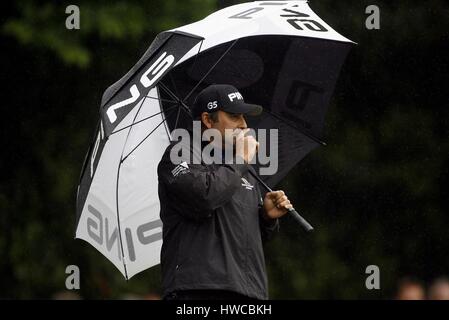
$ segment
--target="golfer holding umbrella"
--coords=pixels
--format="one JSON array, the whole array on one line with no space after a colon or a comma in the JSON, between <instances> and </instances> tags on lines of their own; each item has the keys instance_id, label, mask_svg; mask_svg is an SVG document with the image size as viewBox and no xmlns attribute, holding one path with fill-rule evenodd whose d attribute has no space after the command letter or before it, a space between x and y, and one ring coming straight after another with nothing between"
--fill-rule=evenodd
<instances>
[{"instance_id":1,"label":"golfer holding umbrella","mask_svg":"<svg viewBox=\"0 0 449 320\"><path fill-rule=\"evenodd\" d=\"M263 199L259 185L254 176L256 172L249 163L257 153L258 143L253 136L246 136L247 128L245 116L254 116L261 113L262 107L246 103L236 88L230 85L211 85L199 93L192 108L193 119L202 121L202 130L213 128L218 130L223 138L220 143L225 150L225 129L231 129L239 132L234 141L235 158L242 157L240 164L233 163L191 164L189 158L180 163L172 163L169 152L177 144L173 141L166 150L158 166L160 214L163 225L163 244L161 254L162 282L164 299L172 300L223 299L268 299L267 279L262 241L267 240L272 232L278 229L278 219L285 214L292 206L283 191L267 192ZM202 144L202 148L206 146L208 142Z\"/></svg>"},{"instance_id":2,"label":"golfer holding umbrella","mask_svg":"<svg viewBox=\"0 0 449 320\"><path fill-rule=\"evenodd\" d=\"M342 64L353 42L339 34L311 10L306 0L291 1L258 1L235 5L216 12L196 22L160 33L132 69L106 90L102 98L99 120L95 136L86 155L77 191L76 238L87 241L112 262L127 279L161 262L164 294L165 299L220 298L267 298L267 283L262 243L278 226L277 219L287 212L309 233L314 228L293 209L282 191L272 192L269 186L275 186L311 151L326 144L322 139L326 113ZM172 133L178 128L187 128L192 122L192 116L201 121L203 129L213 128L222 133L227 129L236 129L235 156L240 161L211 164L207 161L171 161L170 152L176 149ZM233 85L244 90L246 99L263 106L263 114L251 121L253 129L277 130L277 143L266 143L277 148L276 172L259 177L250 164L258 147L257 140L247 135L245 117L260 113L262 107L245 104L241 95L235 88L225 85L208 87L194 100L199 88L216 82ZM194 142L186 149L193 153L214 146L219 142L227 152L228 141L222 138L203 145ZM238 147L244 142L249 148Z\"/></svg>"}]
</instances>

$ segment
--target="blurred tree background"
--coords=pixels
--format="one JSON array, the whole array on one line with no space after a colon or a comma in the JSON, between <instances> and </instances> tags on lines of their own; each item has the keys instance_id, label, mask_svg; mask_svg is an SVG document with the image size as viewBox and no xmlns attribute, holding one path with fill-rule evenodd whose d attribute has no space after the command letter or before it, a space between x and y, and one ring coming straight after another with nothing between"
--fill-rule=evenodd
<instances>
[{"instance_id":1,"label":"blurred tree background","mask_svg":"<svg viewBox=\"0 0 449 320\"><path fill-rule=\"evenodd\" d=\"M281 220L282 232L265 247L270 284L270 297L274 299L387 299L392 297L398 281L402 276L414 276L427 282L441 275L449 275L449 220L446 207L449 185L448 97L449 67L449 5L443 0L412 3L408 1L352 1L310 0L311 8L336 30L357 43L346 60L328 113L325 137L329 145L313 152L296 167L280 186L316 228L316 233L306 236L288 216ZM75 199L80 170L97 122L101 96L104 90L129 70L145 51L159 32L198 20L219 8L243 1L192 0L108 1L79 1L75 3L26 0L3 4L0 26L2 50L2 121L3 155L1 163L0 200L0 298L51 298L55 292L65 291L66 265L77 264L81 271L81 297L86 298L119 298L127 294L160 293L160 267L154 267L126 281L110 262L86 242L74 239ZM65 29L65 8L71 4L79 5L81 15L81 30ZM381 11L381 30L365 29L365 7L376 4ZM365 268L372 264L379 266L381 274L381 290L367 290Z\"/></svg>"}]
</instances>

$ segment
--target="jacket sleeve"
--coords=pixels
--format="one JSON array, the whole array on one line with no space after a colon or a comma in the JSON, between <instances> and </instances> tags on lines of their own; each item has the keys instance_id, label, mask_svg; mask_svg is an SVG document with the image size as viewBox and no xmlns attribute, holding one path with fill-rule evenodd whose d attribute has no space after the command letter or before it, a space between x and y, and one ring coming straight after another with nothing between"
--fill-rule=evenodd
<instances>
[{"instance_id":1,"label":"jacket sleeve","mask_svg":"<svg viewBox=\"0 0 449 320\"><path fill-rule=\"evenodd\" d=\"M219 166L208 166L200 164L191 164L186 161L179 164L173 164L165 153L158 167L158 175L159 183L163 183L168 193L173 197L173 201L179 202L184 209L180 210L182 214L194 219L206 218L211 215L212 211L228 202L241 184L241 177L248 169L248 164L226 164Z\"/></svg>"},{"instance_id":2,"label":"jacket sleeve","mask_svg":"<svg viewBox=\"0 0 449 320\"><path fill-rule=\"evenodd\" d=\"M259 209L259 224L261 232L262 241L264 242L268 241L273 237L275 233L279 232L279 219L274 219L268 220L264 218L264 212L263 201L265 194L261 194L258 186L260 196Z\"/></svg>"},{"instance_id":3,"label":"jacket sleeve","mask_svg":"<svg viewBox=\"0 0 449 320\"><path fill-rule=\"evenodd\" d=\"M259 225L260 223L261 234L263 242L269 241L274 235L275 233L279 232L279 219L272 219L271 221L267 221L263 216L263 205L259 210Z\"/></svg>"}]
</instances>

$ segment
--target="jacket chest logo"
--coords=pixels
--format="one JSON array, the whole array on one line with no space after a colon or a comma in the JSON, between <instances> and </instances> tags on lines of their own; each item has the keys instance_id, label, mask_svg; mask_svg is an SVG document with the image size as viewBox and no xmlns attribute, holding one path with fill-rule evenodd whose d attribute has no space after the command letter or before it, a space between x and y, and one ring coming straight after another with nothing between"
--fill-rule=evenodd
<instances>
[{"instance_id":1,"label":"jacket chest logo","mask_svg":"<svg viewBox=\"0 0 449 320\"><path fill-rule=\"evenodd\" d=\"M175 167L171 172L174 178L175 176L175 179L178 175L183 174L190 172L189 166L188 166L187 162L184 161Z\"/></svg>"},{"instance_id":2,"label":"jacket chest logo","mask_svg":"<svg viewBox=\"0 0 449 320\"><path fill-rule=\"evenodd\" d=\"M249 190L253 190L254 186L255 185L251 185L246 179L242 177L241 180L242 180L242 184L241 185L247 189Z\"/></svg>"}]
</instances>

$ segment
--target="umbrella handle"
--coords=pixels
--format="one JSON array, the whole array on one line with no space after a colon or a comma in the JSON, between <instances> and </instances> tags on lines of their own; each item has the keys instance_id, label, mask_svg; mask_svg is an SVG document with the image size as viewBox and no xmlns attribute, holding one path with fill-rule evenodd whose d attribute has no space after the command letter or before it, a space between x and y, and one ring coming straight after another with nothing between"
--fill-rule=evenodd
<instances>
[{"instance_id":1,"label":"umbrella handle","mask_svg":"<svg viewBox=\"0 0 449 320\"><path fill-rule=\"evenodd\" d=\"M293 208L289 208L288 211L300 225L304 228L306 232L310 232L314 230L314 228ZM252 170L249 170L250 174L267 189L268 193L274 191L266 184L263 181L258 175L253 173Z\"/></svg>"},{"instance_id":2,"label":"umbrella handle","mask_svg":"<svg viewBox=\"0 0 449 320\"><path fill-rule=\"evenodd\" d=\"M289 208L288 211L295 219L305 230L306 232L310 232L314 230L314 228L293 208Z\"/></svg>"}]
</instances>

